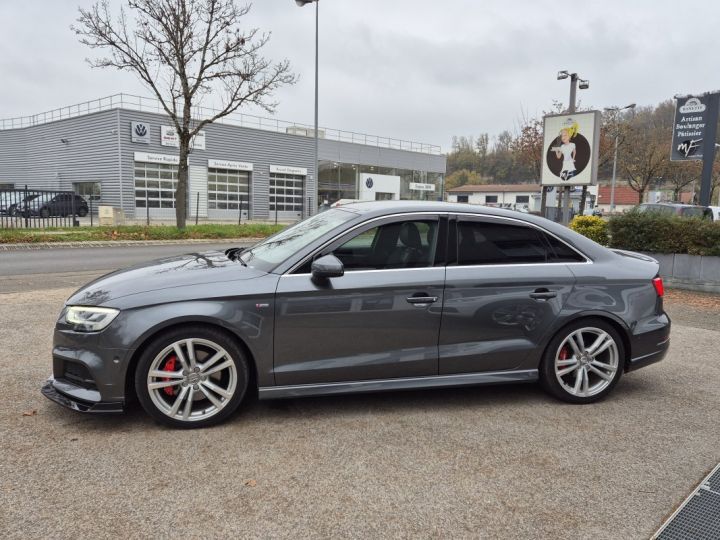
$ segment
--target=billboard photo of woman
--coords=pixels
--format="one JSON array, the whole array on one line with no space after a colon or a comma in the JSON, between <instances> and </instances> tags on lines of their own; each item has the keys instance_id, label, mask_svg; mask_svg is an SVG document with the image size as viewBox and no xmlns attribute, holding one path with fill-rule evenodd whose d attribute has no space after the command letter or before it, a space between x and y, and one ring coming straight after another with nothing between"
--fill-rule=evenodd
<instances>
[{"instance_id":1,"label":"billboard photo of woman","mask_svg":"<svg viewBox=\"0 0 720 540\"><path fill-rule=\"evenodd\" d=\"M575 165L576 151L577 153L576 145L572 140L577 135L579 126L574 120L571 125L560 130L559 138L560 145L551 148L558 160L562 160L562 167L559 175L562 180L567 181L575 175L576 169Z\"/></svg>"},{"instance_id":2,"label":"billboard photo of woman","mask_svg":"<svg viewBox=\"0 0 720 540\"><path fill-rule=\"evenodd\" d=\"M599 140L599 113L594 111L571 114L551 115L544 117L544 159L542 175L542 185L588 185L595 182L596 176L597 145Z\"/></svg>"}]
</instances>

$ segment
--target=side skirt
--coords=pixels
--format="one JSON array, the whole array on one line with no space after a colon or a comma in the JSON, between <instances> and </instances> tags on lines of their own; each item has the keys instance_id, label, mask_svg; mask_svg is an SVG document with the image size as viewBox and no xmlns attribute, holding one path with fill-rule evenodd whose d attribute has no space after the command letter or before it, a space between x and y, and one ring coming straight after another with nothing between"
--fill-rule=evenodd
<instances>
[{"instance_id":1,"label":"side skirt","mask_svg":"<svg viewBox=\"0 0 720 540\"><path fill-rule=\"evenodd\" d=\"M510 383L533 382L538 380L538 369L488 372L391 379L383 379L329 383L276 386L259 388L259 399L265 399L292 398L297 397L344 394L432 388L440 388Z\"/></svg>"}]
</instances>

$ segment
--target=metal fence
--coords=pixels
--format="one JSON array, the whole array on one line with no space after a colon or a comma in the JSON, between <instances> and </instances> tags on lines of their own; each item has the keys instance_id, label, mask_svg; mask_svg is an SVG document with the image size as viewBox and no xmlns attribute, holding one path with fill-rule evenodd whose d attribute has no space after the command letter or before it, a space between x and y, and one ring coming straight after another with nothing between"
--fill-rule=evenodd
<instances>
[{"instance_id":1,"label":"metal fence","mask_svg":"<svg viewBox=\"0 0 720 540\"><path fill-rule=\"evenodd\" d=\"M88 216L93 222L93 200L89 201L71 191L60 191L28 189L26 185L25 189L0 190L0 228L38 228L79 226L79 219Z\"/></svg>"}]
</instances>

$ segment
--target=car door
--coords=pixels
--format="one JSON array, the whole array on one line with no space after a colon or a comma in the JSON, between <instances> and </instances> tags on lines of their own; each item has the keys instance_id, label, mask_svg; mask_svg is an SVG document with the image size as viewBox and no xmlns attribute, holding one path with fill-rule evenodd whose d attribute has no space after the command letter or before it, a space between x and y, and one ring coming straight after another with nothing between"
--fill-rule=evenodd
<instances>
[{"instance_id":1,"label":"car door","mask_svg":"<svg viewBox=\"0 0 720 540\"><path fill-rule=\"evenodd\" d=\"M59 194L52 199L48 206L52 216L62 216L67 215L72 213L72 202L71 195L65 194Z\"/></svg>"},{"instance_id":2,"label":"car door","mask_svg":"<svg viewBox=\"0 0 720 540\"><path fill-rule=\"evenodd\" d=\"M565 263L553 262L551 245L544 237L545 233L522 221L491 217L460 216L450 225L452 245L458 250L449 256L439 347L439 373L444 374L520 369L529 358L534 358L541 354L540 345L572 290L575 281L572 273ZM586 260L572 250L578 260Z\"/></svg>"},{"instance_id":3,"label":"car door","mask_svg":"<svg viewBox=\"0 0 720 540\"><path fill-rule=\"evenodd\" d=\"M445 273L443 252L446 242L437 240L447 230L437 214L420 214L379 219L363 224L317 251L294 271L282 276L277 287L274 350L275 382L279 385L303 384L435 375L438 371L438 344ZM312 259L331 253L339 258L345 266L344 276L323 281L314 280L310 272Z\"/></svg>"}]
</instances>

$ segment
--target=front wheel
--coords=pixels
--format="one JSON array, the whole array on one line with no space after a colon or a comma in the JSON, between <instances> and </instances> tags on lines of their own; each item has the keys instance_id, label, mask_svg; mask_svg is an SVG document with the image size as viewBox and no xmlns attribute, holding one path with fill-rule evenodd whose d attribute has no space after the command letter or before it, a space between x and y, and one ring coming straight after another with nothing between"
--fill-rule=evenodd
<instances>
[{"instance_id":1,"label":"front wheel","mask_svg":"<svg viewBox=\"0 0 720 540\"><path fill-rule=\"evenodd\" d=\"M625 354L621 337L615 328L604 320L588 319L567 326L554 337L547 348L541 367L541 383L548 392L561 400L572 403L588 403L599 400L608 394L618 382L623 371Z\"/></svg>"},{"instance_id":2,"label":"front wheel","mask_svg":"<svg viewBox=\"0 0 720 540\"><path fill-rule=\"evenodd\" d=\"M243 353L233 339L221 331L203 326L189 326L172 330L154 340L145 350L139 360L135 375L135 387L139 401L148 414L161 423L172 427L187 428L205 427L222 422L237 409L246 391L248 383L248 366Z\"/></svg>"}]
</instances>

